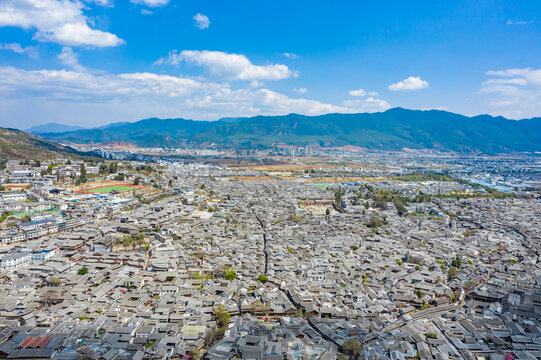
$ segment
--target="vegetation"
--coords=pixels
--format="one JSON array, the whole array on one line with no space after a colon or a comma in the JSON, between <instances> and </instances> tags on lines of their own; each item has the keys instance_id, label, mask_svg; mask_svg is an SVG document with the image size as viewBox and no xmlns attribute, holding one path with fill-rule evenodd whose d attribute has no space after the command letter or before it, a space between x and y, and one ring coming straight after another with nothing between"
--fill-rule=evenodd
<instances>
[{"instance_id":1,"label":"vegetation","mask_svg":"<svg viewBox=\"0 0 541 360\"><path fill-rule=\"evenodd\" d=\"M78 275L83 275L87 274L89 270L88 269L86 266L81 267L78 271Z\"/></svg>"},{"instance_id":2,"label":"vegetation","mask_svg":"<svg viewBox=\"0 0 541 360\"><path fill-rule=\"evenodd\" d=\"M0 223L4 222L8 217L12 215L12 212L4 212L0 217Z\"/></svg>"},{"instance_id":3,"label":"vegetation","mask_svg":"<svg viewBox=\"0 0 541 360\"><path fill-rule=\"evenodd\" d=\"M342 351L346 354L355 357L359 355L362 349L362 347L360 343L359 343L357 339L348 339L343 343L342 347Z\"/></svg>"},{"instance_id":4,"label":"vegetation","mask_svg":"<svg viewBox=\"0 0 541 360\"><path fill-rule=\"evenodd\" d=\"M45 140L33 136L20 130L12 129L0 128L0 158L7 159L11 158L24 159L30 159L34 160L38 159L63 158L69 157L78 159L91 158L90 154L79 152L73 149ZM38 164L37 160L33 165Z\"/></svg>"},{"instance_id":5,"label":"vegetation","mask_svg":"<svg viewBox=\"0 0 541 360\"><path fill-rule=\"evenodd\" d=\"M224 333L228 326L231 317L229 313L228 313L223 305L220 305L214 310L214 314L216 319L218 329L217 332L217 336L218 338L222 338Z\"/></svg>"},{"instance_id":6,"label":"vegetation","mask_svg":"<svg viewBox=\"0 0 541 360\"><path fill-rule=\"evenodd\" d=\"M458 274L458 269L455 267L450 267L448 271L448 280L450 280L457 276Z\"/></svg>"},{"instance_id":7,"label":"vegetation","mask_svg":"<svg viewBox=\"0 0 541 360\"><path fill-rule=\"evenodd\" d=\"M283 142L292 145L318 144L325 147L352 145L374 149L400 150L404 148L436 148L447 150L466 152L480 151L487 153L494 153L514 151L537 151L541 136L534 122L509 121L503 118L485 115L470 117L443 111L423 111L396 108L380 113L340 114L330 114L318 116L306 116L295 114L280 116L259 116L229 123L178 119L148 119L124 125L100 129L86 129L57 134L44 134L50 138L78 143L117 141L127 141L142 146L176 147L188 141L194 143L213 142L221 144L244 145L254 147L267 147L274 143ZM454 131L442 131L442 129L454 129Z\"/></svg>"},{"instance_id":8,"label":"vegetation","mask_svg":"<svg viewBox=\"0 0 541 360\"><path fill-rule=\"evenodd\" d=\"M382 222L380 218L376 216L374 216L370 218L370 219L366 224L366 226L370 228L374 228L374 229L382 226L383 225Z\"/></svg>"},{"instance_id":9,"label":"vegetation","mask_svg":"<svg viewBox=\"0 0 541 360\"><path fill-rule=\"evenodd\" d=\"M229 280L234 280L236 277L236 271L231 269L229 269L225 271L224 275L224 279Z\"/></svg>"},{"instance_id":10,"label":"vegetation","mask_svg":"<svg viewBox=\"0 0 541 360\"><path fill-rule=\"evenodd\" d=\"M258 280L259 282L264 283L268 282L269 280L267 276L263 274L261 274L260 276L259 274Z\"/></svg>"}]
</instances>

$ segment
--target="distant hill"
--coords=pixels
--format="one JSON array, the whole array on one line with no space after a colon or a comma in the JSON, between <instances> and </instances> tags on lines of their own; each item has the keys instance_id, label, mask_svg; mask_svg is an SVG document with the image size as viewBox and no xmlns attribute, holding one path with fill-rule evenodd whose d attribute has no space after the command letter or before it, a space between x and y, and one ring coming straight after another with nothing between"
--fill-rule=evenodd
<instances>
[{"instance_id":1,"label":"distant hill","mask_svg":"<svg viewBox=\"0 0 541 360\"><path fill-rule=\"evenodd\" d=\"M43 133L60 133L79 130L84 128L80 126L74 126L56 123L49 123L41 125L34 126L24 131L34 134Z\"/></svg>"},{"instance_id":2,"label":"distant hill","mask_svg":"<svg viewBox=\"0 0 541 360\"><path fill-rule=\"evenodd\" d=\"M119 141L131 142L141 146L180 146L184 145L221 144L228 146L257 147L267 147L275 143L304 146L337 147L349 145L370 149L399 150L404 148L417 149L435 149L445 151L496 153L534 151L541 151L541 118L536 118L518 121L487 115L471 117L444 111L433 110L425 111L396 108L378 113L340 114L329 114L318 116L308 116L293 114L282 116L259 116L248 118L228 118L214 122L179 119L148 119L131 123L97 129L78 130L59 134L44 133L39 135L58 141L68 141L76 143Z\"/></svg>"},{"instance_id":3,"label":"distant hill","mask_svg":"<svg viewBox=\"0 0 541 360\"><path fill-rule=\"evenodd\" d=\"M128 142L136 144L143 147L181 146L196 133L202 132L216 125L216 122L202 121L197 121L182 119L163 119L152 118L130 123L116 123L108 126L97 128L72 131L58 134L52 133L41 133L38 135L51 139L71 142L74 143L87 143L94 142L98 143L107 142Z\"/></svg>"},{"instance_id":4,"label":"distant hill","mask_svg":"<svg viewBox=\"0 0 541 360\"><path fill-rule=\"evenodd\" d=\"M27 133L16 129L0 128L0 159L35 159L39 160L65 157L74 158L87 158L86 154L82 153L70 148L45 140L38 138Z\"/></svg>"}]
</instances>

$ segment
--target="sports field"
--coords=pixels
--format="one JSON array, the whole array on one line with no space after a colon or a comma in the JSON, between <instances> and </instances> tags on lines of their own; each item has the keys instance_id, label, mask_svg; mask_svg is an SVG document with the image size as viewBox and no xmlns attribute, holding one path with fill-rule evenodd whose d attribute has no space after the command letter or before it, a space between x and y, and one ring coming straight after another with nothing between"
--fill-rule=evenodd
<instances>
[{"instance_id":1,"label":"sports field","mask_svg":"<svg viewBox=\"0 0 541 360\"><path fill-rule=\"evenodd\" d=\"M103 186L97 187L81 190L76 191L76 193L109 193L114 190L120 192L130 190L141 187L142 186L132 185L109 185L107 186Z\"/></svg>"}]
</instances>

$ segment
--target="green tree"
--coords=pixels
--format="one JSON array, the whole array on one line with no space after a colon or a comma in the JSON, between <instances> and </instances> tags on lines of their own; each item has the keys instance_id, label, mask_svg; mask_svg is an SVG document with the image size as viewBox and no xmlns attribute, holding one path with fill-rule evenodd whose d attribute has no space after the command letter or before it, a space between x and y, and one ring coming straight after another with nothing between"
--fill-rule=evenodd
<instances>
[{"instance_id":1,"label":"green tree","mask_svg":"<svg viewBox=\"0 0 541 360\"><path fill-rule=\"evenodd\" d=\"M460 256L457 255L455 259L451 262L451 265L454 267L459 268L461 267L462 261L460 257Z\"/></svg>"},{"instance_id":2,"label":"green tree","mask_svg":"<svg viewBox=\"0 0 541 360\"><path fill-rule=\"evenodd\" d=\"M234 280L236 277L236 271L231 269L228 269L224 274L224 279L229 280Z\"/></svg>"},{"instance_id":3,"label":"green tree","mask_svg":"<svg viewBox=\"0 0 541 360\"><path fill-rule=\"evenodd\" d=\"M448 271L448 280L450 280L457 276L458 274L459 273L457 268L455 267L450 267Z\"/></svg>"},{"instance_id":4,"label":"green tree","mask_svg":"<svg viewBox=\"0 0 541 360\"><path fill-rule=\"evenodd\" d=\"M87 274L89 270L88 269L86 266L81 267L78 271L78 275L83 275Z\"/></svg>"},{"instance_id":5,"label":"green tree","mask_svg":"<svg viewBox=\"0 0 541 360\"><path fill-rule=\"evenodd\" d=\"M258 281L260 281L261 283L265 283L269 281L268 277L266 275L262 274L260 276L259 274Z\"/></svg>"},{"instance_id":6,"label":"green tree","mask_svg":"<svg viewBox=\"0 0 541 360\"><path fill-rule=\"evenodd\" d=\"M377 228L382 226L382 222L380 218L376 216L372 216L366 225L371 228Z\"/></svg>"},{"instance_id":7,"label":"green tree","mask_svg":"<svg viewBox=\"0 0 541 360\"><path fill-rule=\"evenodd\" d=\"M80 173L80 177L79 175L78 182L81 183L86 183L87 181L87 174L86 169L84 164L85 163L81 164Z\"/></svg>"},{"instance_id":8,"label":"green tree","mask_svg":"<svg viewBox=\"0 0 541 360\"><path fill-rule=\"evenodd\" d=\"M229 313L228 313L223 305L218 305L214 311L214 314L219 328L226 328L229 323L230 317L231 317Z\"/></svg>"}]
</instances>

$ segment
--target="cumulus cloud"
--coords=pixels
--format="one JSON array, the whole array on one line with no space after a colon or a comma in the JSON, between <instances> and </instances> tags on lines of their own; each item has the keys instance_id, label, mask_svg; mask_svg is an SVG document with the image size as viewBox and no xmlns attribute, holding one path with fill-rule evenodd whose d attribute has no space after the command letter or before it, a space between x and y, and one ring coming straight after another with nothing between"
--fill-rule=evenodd
<instances>
[{"instance_id":1,"label":"cumulus cloud","mask_svg":"<svg viewBox=\"0 0 541 360\"><path fill-rule=\"evenodd\" d=\"M108 47L120 45L124 42L114 34L90 28L87 17L83 15L82 10L84 4L78 1L62 0L4 0L0 2L0 26L9 26L20 27L26 29L35 29L34 38L40 41L45 41L54 42L70 46L85 46Z\"/></svg>"},{"instance_id":2,"label":"cumulus cloud","mask_svg":"<svg viewBox=\"0 0 541 360\"><path fill-rule=\"evenodd\" d=\"M171 51L168 57L157 60L155 64L159 65L165 63L171 65L178 65L182 62L202 67L208 77L220 79L235 80L245 80L249 81L258 80L279 80L297 76L297 73L289 69L286 65L280 64L254 65L250 61L246 56L239 54L234 54L217 51L203 51L185 50L180 52L176 51Z\"/></svg>"},{"instance_id":3,"label":"cumulus cloud","mask_svg":"<svg viewBox=\"0 0 541 360\"><path fill-rule=\"evenodd\" d=\"M0 43L0 50L5 50L12 51L19 54L25 54L31 58L38 58L38 53L36 48L32 46L23 47L18 43Z\"/></svg>"},{"instance_id":4,"label":"cumulus cloud","mask_svg":"<svg viewBox=\"0 0 541 360\"><path fill-rule=\"evenodd\" d=\"M410 77L396 83L390 85L388 88L391 91L411 91L423 89L429 87L429 83L423 80L419 77L410 76Z\"/></svg>"},{"instance_id":5,"label":"cumulus cloud","mask_svg":"<svg viewBox=\"0 0 541 360\"><path fill-rule=\"evenodd\" d=\"M57 57L59 60L61 64L68 66L80 72L83 72L87 70L79 63L78 56L73 51L70 47L63 47L61 52Z\"/></svg>"},{"instance_id":6,"label":"cumulus cloud","mask_svg":"<svg viewBox=\"0 0 541 360\"><path fill-rule=\"evenodd\" d=\"M145 5L151 7L158 7L167 5L169 2L169 0L131 0L129 1L135 4L140 4Z\"/></svg>"},{"instance_id":7,"label":"cumulus cloud","mask_svg":"<svg viewBox=\"0 0 541 360\"><path fill-rule=\"evenodd\" d=\"M359 89L355 90L351 90L347 93L351 96L359 97L363 97L368 95L372 97L378 96L378 93L375 91L367 91L363 89Z\"/></svg>"},{"instance_id":8,"label":"cumulus cloud","mask_svg":"<svg viewBox=\"0 0 541 360\"><path fill-rule=\"evenodd\" d=\"M391 108L390 104L384 100L375 98L370 96L370 97L363 99L347 100L343 102L343 105L348 108L349 108L349 112L377 112L384 111Z\"/></svg>"},{"instance_id":9,"label":"cumulus cloud","mask_svg":"<svg viewBox=\"0 0 541 360\"><path fill-rule=\"evenodd\" d=\"M198 13L192 18L196 21L195 22L194 26L200 29L205 29L209 27L210 23L210 21L208 17L207 16L200 13Z\"/></svg>"},{"instance_id":10,"label":"cumulus cloud","mask_svg":"<svg viewBox=\"0 0 541 360\"><path fill-rule=\"evenodd\" d=\"M541 115L541 69L521 68L514 68L503 70L485 72L490 78L482 84L481 94L485 95L488 103L493 109L493 114L497 114L513 118L521 118L537 116Z\"/></svg>"},{"instance_id":11,"label":"cumulus cloud","mask_svg":"<svg viewBox=\"0 0 541 360\"><path fill-rule=\"evenodd\" d=\"M306 88L302 87L298 88L294 88L293 90L298 93L300 94L304 94L308 92L308 90Z\"/></svg>"},{"instance_id":12,"label":"cumulus cloud","mask_svg":"<svg viewBox=\"0 0 541 360\"><path fill-rule=\"evenodd\" d=\"M88 125L116 121L120 118L132 120L153 116L164 117L189 117L197 119L215 119L226 116L274 115L292 113L314 115L335 112L349 113L364 111L381 111L390 107L388 103L382 100L369 97L337 105L304 98L295 99L269 89L257 87L234 88L228 83L149 73L134 73L112 74L74 70L79 62L71 62L72 70L26 70L5 66L0 68L0 101L3 105L0 109L0 119L5 119L9 122L16 121L27 127L33 124L24 122L31 118L30 114L41 113L40 121L68 121L75 118ZM65 48L64 62L74 61L73 50Z\"/></svg>"}]
</instances>

